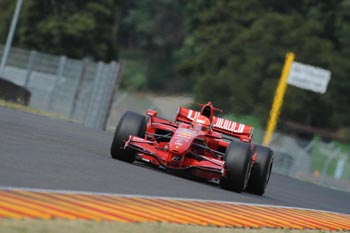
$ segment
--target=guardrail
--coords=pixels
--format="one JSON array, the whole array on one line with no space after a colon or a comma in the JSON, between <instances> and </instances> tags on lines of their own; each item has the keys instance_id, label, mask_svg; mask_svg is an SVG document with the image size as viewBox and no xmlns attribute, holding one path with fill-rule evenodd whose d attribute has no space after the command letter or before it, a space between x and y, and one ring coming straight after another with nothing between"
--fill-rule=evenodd
<instances>
[{"instance_id":1,"label":"guardrail","mask_svg":"<svg viewBox=\"0 0 350 233\"><path fill-rule=\"evenodd\" d=\"M48 54L16 48L11 48L8 60L4 69L3 78L28 89L32 93L29 105L36 108L46 111L55 112L82 123L87 127L105 129L114 93L118 86L118 81L121 65L113 61L107 64L102 62L94 62L88 59L82 60L73 59L62 56L56 56ZM0 45L0 56L3 51L3 46Z\"/></svg>"}]
</instances>

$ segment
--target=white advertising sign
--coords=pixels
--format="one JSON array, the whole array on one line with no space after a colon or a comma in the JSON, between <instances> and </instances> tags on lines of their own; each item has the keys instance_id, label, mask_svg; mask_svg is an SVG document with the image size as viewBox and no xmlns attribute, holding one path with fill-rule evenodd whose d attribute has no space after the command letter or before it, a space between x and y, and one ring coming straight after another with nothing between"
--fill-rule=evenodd
<instances>
[{"instance_id":1,"label":"white advertising sign","mask_svg":"<svg viewBox=\"0 0 350 233\"><path fill-rule=\"evenodd\" d=\"M288 78L287 83L294 86L323 94L324 93L326 92L327 86L330 80L331 75L331 71L327 70L317 67L296 62L293 62Z\"/></svg>"}]
</instances>

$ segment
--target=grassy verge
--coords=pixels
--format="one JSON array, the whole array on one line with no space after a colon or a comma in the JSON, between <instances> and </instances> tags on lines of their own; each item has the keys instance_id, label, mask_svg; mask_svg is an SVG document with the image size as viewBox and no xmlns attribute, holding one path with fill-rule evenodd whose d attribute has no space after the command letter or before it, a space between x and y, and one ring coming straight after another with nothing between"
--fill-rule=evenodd
<instances>
[{"instance_id":1,"label":"grassy verge","mask_svg":"<svg viewBox=\"0 0 350 233\"><path fill-rule=\"evenodd\" d=\"M51 118L60 119L68 121L73 121L73 120L59 114L50 112L47 112L30 107L23 105L11 102L3 101L5 100L0 99L0 105L1 107L5 107L15 109L20 111L32 113L37 115L46 116Z\"/></svg>"},{"instance_id":2,"label":"grassy verge","mask_svg":"<svg viewBox=\"0 0 350 233\"><path fill-rule=\"evenodd\" d=\"M39 232L52 233L70 232L79 233L95 233L100 232L107 233L111 232L126 233L164 233L162 232L173 233L177 232L186 233L242 233L246 232L251 233L273 233L304 232L310 233L329 232L331 231L307 230L270 229L269 228L261 229L255 229L216 227L208 226L208 227L189 225L183 225L163 223L129 223L107 222L79 221L57 220L46 221L44 220L12 220L4 219L0 221L0 226L1 232L12 233L41 233Z\"/></svg>"}]
</instances>

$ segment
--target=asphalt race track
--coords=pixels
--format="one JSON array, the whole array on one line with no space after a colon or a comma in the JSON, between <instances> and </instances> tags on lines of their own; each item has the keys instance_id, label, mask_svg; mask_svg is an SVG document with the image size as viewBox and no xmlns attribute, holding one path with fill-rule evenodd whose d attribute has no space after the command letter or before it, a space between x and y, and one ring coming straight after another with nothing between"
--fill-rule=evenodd
<instances>
[{"instance_id":1,"label":"asphalt race track","mask_svg":"<svg viewBox=\"0 0 350 233\"><path fill-rule=\"evenodd\" d=\"M297 207L324 210L350 214L350 193L338 191L303 182L281 175L273 174L267 191L262 197L246 193L238 194L220 189L217 185L190 180L172 175L160 170L148 167L140 163L129 164L112 159L109 154L110 145L113 135L112 133L86 128L78 124L48 118L6 108L0 107L0 187L31 188L59 190L66 190L156 196L216 200Z\"/></svg>"}]
</instances>

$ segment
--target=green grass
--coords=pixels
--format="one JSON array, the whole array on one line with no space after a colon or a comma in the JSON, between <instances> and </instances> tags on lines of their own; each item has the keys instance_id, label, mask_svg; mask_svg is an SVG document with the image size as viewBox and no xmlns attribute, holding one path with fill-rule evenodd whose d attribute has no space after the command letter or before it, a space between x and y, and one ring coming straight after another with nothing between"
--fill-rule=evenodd
<instances>
[{"instance_id":1,"label":"green grass","mask_svg":"<svg viewBox=\"0 0 350 233\"><path fill-rule=\"evenodd\" d=\"M308 230L269 229L269 228L256 229L236 228L206 226L184 225L165 223L124 223L101 221L102 222L88 221L83 221L79 220L75 221L63 220L14 220L2 219L0 222L0 232L13 233L60 233L64 232L85 233L110 233L114 232L123 233L164 233L162 232L171 233L175 233L179 232L184 233L246 233L244 232L253 233L285 233L294 232L300 233L304 232L311 233L329 232L331 231ZM336 232L342 232L341 230Z\"/></svg>"}]
</instances>

